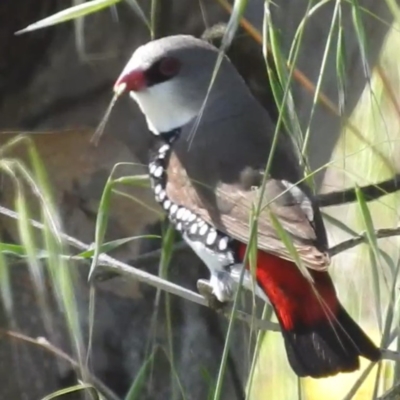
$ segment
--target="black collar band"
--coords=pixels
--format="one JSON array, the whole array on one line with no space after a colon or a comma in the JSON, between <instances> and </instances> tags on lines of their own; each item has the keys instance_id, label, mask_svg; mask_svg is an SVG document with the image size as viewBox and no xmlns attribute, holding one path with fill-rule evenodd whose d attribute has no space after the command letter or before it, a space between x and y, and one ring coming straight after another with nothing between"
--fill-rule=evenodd
<instances>
[{"instance_id":1,"label":"black collar band","mask_svg":"<svg viewBox=\"0 0 400 400\"><path fill-rule=\"evenodd\" d=\"M158 135L159 137L169 144L172 144L179 136L181 132L181 128L177 128L167 132L160 132Z\"/></svg>"}]
</instances>

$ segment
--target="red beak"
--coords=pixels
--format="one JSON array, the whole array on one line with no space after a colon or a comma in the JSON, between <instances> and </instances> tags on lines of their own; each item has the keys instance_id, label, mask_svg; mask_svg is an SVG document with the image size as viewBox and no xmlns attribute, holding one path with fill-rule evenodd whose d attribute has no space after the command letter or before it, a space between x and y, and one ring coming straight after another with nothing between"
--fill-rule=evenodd
<instances>
[{"instance_id":1,"label":"red beak","mask_svg":"<svg viewBox=\"0 0 400 400\"><path fill-rule=\"evenodd\" d=\"M144 71L140 70L133 70L129 71L123 71L119 78L117 80L114 86L114 92L124 92L128 91L128 92L132 91L136 92L145 89L147 85L146 79Z\"/></svg>"}]
</instances>

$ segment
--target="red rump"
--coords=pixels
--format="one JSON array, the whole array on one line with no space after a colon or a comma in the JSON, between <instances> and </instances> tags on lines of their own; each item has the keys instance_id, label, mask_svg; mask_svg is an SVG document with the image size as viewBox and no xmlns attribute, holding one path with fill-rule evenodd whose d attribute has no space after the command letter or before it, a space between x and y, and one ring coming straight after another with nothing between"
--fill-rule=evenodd
<instances>
[{"instance_id":1,"label":"red rump","mask_svg":"<svg viewBox=\"0 0 400 400\"><path fill-rule=\"evenodd\" d=\"M309 282L294 263L259 250L257 256L256 278L259 285L265 292L274 308L280 323L289 363L298 376L310 376L316 378L334 375L340 372L350 372L359 368L359 356L365 357L372 361L378 361L381 356L380 351L341 305L336 295L332 280L327 272L309 270L314 282ZM239 244L238 255L243 260L247 245Z\"/></svg>"},{"instance_id":2,"label":"red rump","mask_svg":"<svg viewBox=\"0 0 400 400\"><path fill-rule=\"evenodd\" d=\"M265 292L274 307L283 327L287 330L292 330L298 325L304 325L309 326L314 324L315 322L327 319L329 315L334 316L339 303L336 294L331 278L327 272L320 272L313 270L309 270L310 274L314 280L314 284L308 281L302 274L298 267L292 262L262 251L258 251L256 276L258 283ZM243 260L247 245L242 244L239 247L239 257Z\"/></svg>"}]
</instances>

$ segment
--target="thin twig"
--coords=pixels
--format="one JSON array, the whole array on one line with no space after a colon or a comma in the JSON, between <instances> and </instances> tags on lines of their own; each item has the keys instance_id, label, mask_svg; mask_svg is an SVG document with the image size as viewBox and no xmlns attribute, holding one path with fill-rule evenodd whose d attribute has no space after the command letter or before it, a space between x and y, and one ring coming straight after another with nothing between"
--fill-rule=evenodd
<instances>
[{"instance_id":1,"label":"thin twig","mask_svg":"<svg viewBox=\"0 0 400 400\"><path fill-rule=\"evenodd\" d=\"M74 370L79 371L82 369L82 366L69 355L49 342L46 338L43 337L33 338L18 332L11 331L0 328L0 335L3 335L13 339L18 339L41 347L52 353L58 357L64 360L72 366ZM118 396L107 387L97 378L92 374L89 371L85 370L84 376L88 378L89 382L93 384L96 389L97 389L105 395L111 400L120 400Z\"/></svg>"},{"instance_id":2,"label":"thin twig","mask_svg":"<svg viewBox=\"0 0 400 400\"><path fill-rule=\"evenodd\" d=\"M131 279L135 279L141 282L147 283L151 286L178 296L182 298L203 306L209 307L207 299L199 294L147 272L115 259L105 254L99 255L99 265L105 267ZM279 331L279 325L268 321L263 321L259 320L253 316L241 311L237 311L236 316L239 319L251 325L255 328L266 330ZM81 250L89 251L92 247L64 233L60 233L60 237L69 244ZM18 219L18 214L14 211L8 209L0 205L0 213L14 219ZM41 223L30 218L29 221L35 228L44 229L44 225ZM227 307L223 314L230 319L230 311Z\"/></svg>"},{"instance_id":3,"label":"thin twig","mask_svg":"<svg viewBox=\"0 0 400 400\"><path fill-rule=\"evenodd\" d=\"M360 244L364 243L368 241L367 236L365 231L359 235L347 240L340 243L330 248L328 251L331 257L332 257L340 253L350 249ZM377 239L391 237L400 235L400 227L395 228L389 228L379 229L375 231L375 235Z\"/></svg>"},{"instance_id":4,"label":"thin twig","mask_svg":"<svg viewBox=\"0 0 400 400\"><path fill-rule=\"evenodd\" d=\"M126 276L130 279L135 279L146 283L150 285L200 305L209 307L207 299L201 295L141 270L115 259L105 254L100 254L99 259L100 265L112 270L115 270L118 274ZM237 318L260 330L280 331L279 325L265 320L260 320L251 315L241 311L236 311ZM365 241L365 237L361 235L357 237L341 243L333 247L330 251L331 255L337 254ZM90 250L90 246L64 233L60 233L60 237L70 244L82 250ZM377 230L376 234L378 238L400 235L400 228L394 229L385 229ZM400 353L385 349L382 349L382 359L400 361ZM0 213L14 219L19 218L17 213L0 205ZM37 221L30 219L30 223L35 227L39 229L44 229L44 225ZM147 261L156 254L158 255L159 249L150 254L144 255ZM227 318L231 318L231 310L227 308L222 312ZM36 343L34 339L29 338L29 341ZM0 330L0 334L8 331ZM44 343L37 342L44 347Z\"/></svg>"},{"instance_id":5,"label":"thin twig","mask_svg":"<svg viewBox=\"0 0 400 400\"><path fill-rule=\"evenodd\" d=\"M398 352L387 349L381 349L382 355L382 359L384 359L394 361L400 361L400 353Z\"/></svg>"},{"instance_id":6,"label":"thin twig","mask_svg":"<svg viewBox=\"0 0 400 400\"><path fill-rule=\"evenodd\" d=\"M367 202L375 200L381 197L395 192L400 190L400 175L395 175L394 177L378 183L365 186L358 188L364 196ZM349 189L321 194L317 195L315 199L317 204L320 208L344 204L354 202L357 200L356 195L356 188L351 188Z\"/></svg>"},{"instance_id":7,"label":"thin twig","mask_svg":"<svg viewBox=\"0 0 400 400\"><path fill-rule=\"evenodd\" d=\"M136 264L136 263L140 262L140 263L144 262L153 261L159 259L162 253L162 248L158 248L160 249L153 250L142 254L133 260L132 262ZM182 240L182 241L178 242L174 244L173 249L174 253L179 252L183 250L190 250L190 248L186 242Z\"/></svg>"},{"instance_id":8,"label":"thin twig","mask_svg":"<svg viewBox=\"0 0 400 400\"><path fill-rule=\"evenodd\" d=\"M399 400L400 398L400 382L397 382L391 389L378 398L378 400Z\"/></svg>"},{"instance_id":9,"label":"thin twig","mask_svg":"<svg viewBox=\"0 0 400 400\"><path fill-rule=\"evenodd\" d=\"M209 307L207 299L199 294L156 276L113 258L105 254L101 254L99 258L99 265L116 272L131 279L135 279L185 299L204 306ZM355 237L342 242L330 248L328 251L331 257L367 241L365 232ZM268 321L261 321L246 313L238 311L237 318L260 329L265 330L279 331L279 325ZM85 251L91 249L91 246L84 243L64 233L59 234L66 242L75 247ZM377 238L385 238L400 235L400 227L391 229L380 229L375 232ZM159 249L146 254L136 259L136 262L144 260L148 261L158 258L161 250ZM0 205L0 213L14 219L19 218L17 213ZM30 219L30 223L35 227L39 229L44 229L44 225L37 221ZM223 314L228 317L231 315L227 308ZM184 249L187 245L183 242L178 249Z\"/></svg>"}]
</instances>

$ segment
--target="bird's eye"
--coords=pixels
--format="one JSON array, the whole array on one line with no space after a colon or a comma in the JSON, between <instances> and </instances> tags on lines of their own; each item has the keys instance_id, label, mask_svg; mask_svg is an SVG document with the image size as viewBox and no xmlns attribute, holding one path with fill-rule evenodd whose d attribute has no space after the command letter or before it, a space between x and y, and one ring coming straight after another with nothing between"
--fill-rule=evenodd
<instances>
[{"instance_id":1,"label":"bird's eye","mask_svg":"<svg viewBox=\"0 0 400 400\"><path fill-rule=\"evenodd\" d=\"M163 59L162 59L159 64L159 72L166 77L172 77L176 75L179 72L181 65L180 61L178 59L171 57L167 57Z\"/></svg>"}]
</instances>

